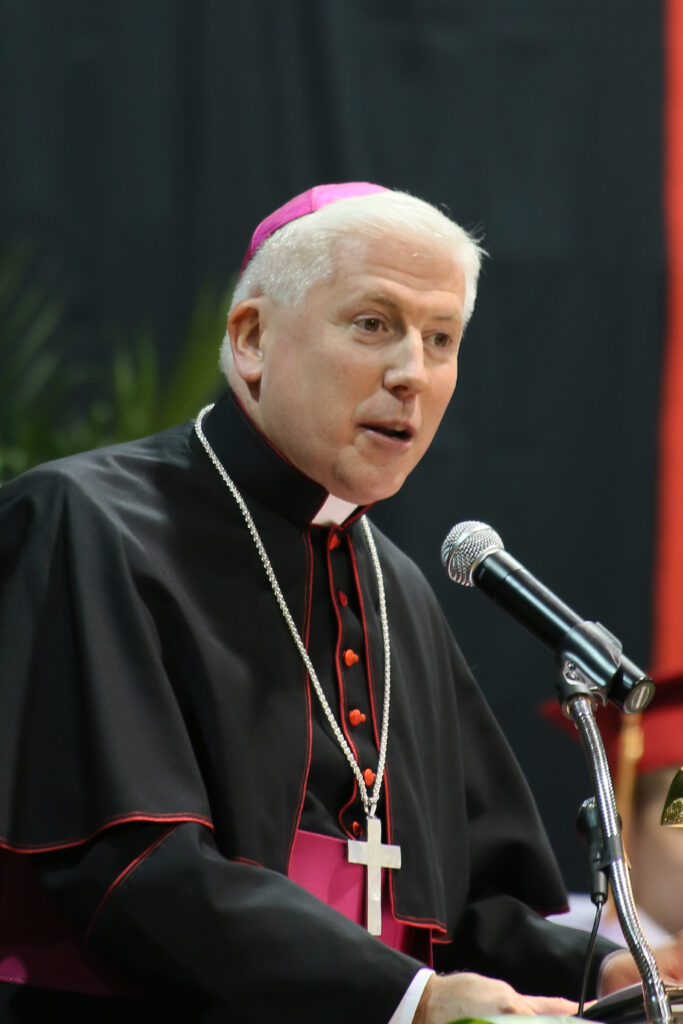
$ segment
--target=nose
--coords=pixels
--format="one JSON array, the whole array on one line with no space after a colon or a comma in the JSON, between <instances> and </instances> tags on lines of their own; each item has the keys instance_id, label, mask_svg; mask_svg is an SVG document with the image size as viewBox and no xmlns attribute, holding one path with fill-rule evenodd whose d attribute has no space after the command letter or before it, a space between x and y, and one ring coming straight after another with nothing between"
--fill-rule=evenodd
<instances>
[{"instance_id":1,"label":"nose","mask_svg":"<svg viewBox=\"0 0 683 1024\"><path fill-rule=\"evenodd\" d=\"M392 347L390 351L390 359L385 372L384 385L387 389L399 397L404 398L420 393L425 387L427 382L425 364L424 344L420 332L414 331L407 331Z\"/></svg>"}]
</instances>

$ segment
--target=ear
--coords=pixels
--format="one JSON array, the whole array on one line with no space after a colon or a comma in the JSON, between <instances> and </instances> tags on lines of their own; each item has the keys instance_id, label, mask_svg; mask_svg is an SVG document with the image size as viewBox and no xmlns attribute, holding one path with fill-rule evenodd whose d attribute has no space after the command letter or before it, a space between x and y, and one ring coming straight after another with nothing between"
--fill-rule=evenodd
<instances>
[{"instance_id":1,"label":"ear","mask_svg":"<svg viewBox=\"0 0 683 1024\"><path fill-rule=\"evenodd\" d=\"M261 377L263 366L263 356L262 339L263 329L261 313L262 296L243 300L234 307L229 317L227 327L231 345L234 365L238 375L249 385L257 384Z\"/></svg>"}]
</instances>

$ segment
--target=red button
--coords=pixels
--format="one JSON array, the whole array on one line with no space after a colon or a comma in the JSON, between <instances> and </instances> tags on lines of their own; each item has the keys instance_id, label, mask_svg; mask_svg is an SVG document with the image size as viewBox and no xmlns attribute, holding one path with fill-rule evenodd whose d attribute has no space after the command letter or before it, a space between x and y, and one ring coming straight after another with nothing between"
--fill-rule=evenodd
<instances>
[{"instance_id":1,"label":"red button","mask_svg":"<svg viewBox=\"0 0 683 1024\"><path fill-rule=\"evenodd\" d=\"M349 721L352 726L357 726L362 723L366 721L366 715L359 710L361 709L353 708L349 713Z\"/></svg>"},{"instance_id":2,"label":"red button","mask_svg":"<svg viewBox=\"0 0 683 1024\"><path fill-rule=\"evenodd\" d=\"M365 769L363 772L363 776L366 786L368 787L372 786L375 780L376 776L374 772L370 769Z\"/></svg>"},{"instance_id":3,"label":"red button","mask_svg":"<svg viewBox=\"0 0 683 1024\"><path fill-rule=\"evenodd\" d=\"M345 649L342 655L344 663L346 667L350 667L359 661L359 657L357 653L351 649Z\"/></svg>"},{"instance_id":4,"label":"red button","mask_svg":"<svg viewBox=\"0 0 683 1024\"><path fill-rule=\"evenodd\" d=\"M329 539L328 546L330 550L335 549L340 543L340 536L336 533L332 533Z\"/></svg>"},{"instance_id":5,"label":"red button","mask_svg":"<svg viewBox=\"0 0 683 1024\"><path fill-rule=\"evenodd\" d=\"M351 830L356 838L358 838L363 835L363 829L361 825L358 821L354 821L351 826Z\"/></svg>"},{"instance_id":6,"label":"red button","mask_svg":"<svg viewBox=\"0 0 683 1024\"><path fill-rule=\"evenodd\" d=\"M348 603L348 597L341 589L338 593L338 600L342 607L347 607Z\"/></svg>"}]
</instances>

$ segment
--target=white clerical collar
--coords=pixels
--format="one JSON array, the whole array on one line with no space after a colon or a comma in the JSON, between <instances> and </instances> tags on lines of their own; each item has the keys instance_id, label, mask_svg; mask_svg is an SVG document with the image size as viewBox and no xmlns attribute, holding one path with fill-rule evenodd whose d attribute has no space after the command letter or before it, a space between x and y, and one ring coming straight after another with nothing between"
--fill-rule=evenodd
<instances>
[{"instance_id":1,"label":"white clerical collar","mask_svg":"<svg viewBox=\"0 0 683 1024\"><path fill-rule=\"evenodd\" d=\"M334 525L340 525L359 507L355 504L344 500L330 494L325 501L315 516L311 521L311 525L329 526Z\"/></svg>"}]
</instances>

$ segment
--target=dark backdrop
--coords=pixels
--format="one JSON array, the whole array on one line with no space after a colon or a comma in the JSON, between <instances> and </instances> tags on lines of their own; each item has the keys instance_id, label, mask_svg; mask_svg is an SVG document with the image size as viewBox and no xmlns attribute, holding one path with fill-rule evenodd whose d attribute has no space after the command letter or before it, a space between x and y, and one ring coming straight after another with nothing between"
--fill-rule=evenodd
<instances>
[{"instance_id":1,"label":"dark backdrop","mask_svg":"<svg viewBox=\"0 0 683 1024\"><path fill-rule=\"evenodd\" d=\"M658 0L209 0L0 0L0 230L3 241L28 238L59 267L69 330L84 351L103 351L113 328L151 322L168 356L177 344L198 287L209 278L224 280L235 270L254 224L280 202L316 182L363 178L407 189L445 206L465 225L482 231L489 253L477 310L464 344L459 389L435 445L400 495L376 510L375 519L419 561L437 590L459 639L527 772L571 886L583 887L581 852L573 831L574 808L587 792L587 776L577 749L538 720L537 704L554 692L553 658L480 596L450 585L439 563L439 543L454 521L479 518L496 526L510 550L586 617L599 619L625 640L630 657L648 663L657 397L663 322L663 262L661 212L661 12Z\"/></svg>"}]
</instances>

